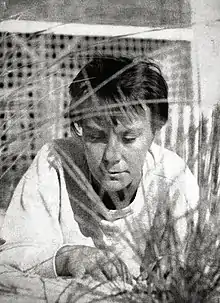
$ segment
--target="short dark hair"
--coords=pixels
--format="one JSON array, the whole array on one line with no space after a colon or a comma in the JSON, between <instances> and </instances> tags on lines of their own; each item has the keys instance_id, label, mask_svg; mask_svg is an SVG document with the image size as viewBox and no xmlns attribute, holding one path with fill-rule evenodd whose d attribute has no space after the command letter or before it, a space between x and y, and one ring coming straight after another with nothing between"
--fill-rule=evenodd
<instances>
[{"instance_id":1,"label":"short dark hair","mask_svg":"<svg viewBox=\"0 0 220 303\"><path fill-rule=\"evenodd\" d=\"M69 110L69 115L72 128L75 122L80 123L82 120L97 114L99 110L103 110L102 103L105 107L114 104L116 107L131 108L136 110L142 108L144 103L151 109L152 117L157 118L160 126L164 125L168 118L168 87L159 67L153 61L149 60L133 59L125 57L121 57L117 58L112 56L95 56L90 62L83 67L74 79L69 87L69 91L71 98ZM98 99L99 108L96 107Z\"/></svg>"}]
</instances>

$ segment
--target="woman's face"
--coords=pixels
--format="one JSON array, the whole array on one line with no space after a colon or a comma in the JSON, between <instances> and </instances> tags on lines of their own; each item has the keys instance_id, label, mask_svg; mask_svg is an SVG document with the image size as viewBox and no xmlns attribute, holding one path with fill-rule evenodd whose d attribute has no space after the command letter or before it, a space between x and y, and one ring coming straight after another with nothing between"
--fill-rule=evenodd
<instances>
[{"instance_id":1,"label":"woman's face","mask_svg":"<svg viewBox=\"0 0 220 303\"><path fill-rule=\"evenodd\" d=\"M81 127L83 146L84 144L85 154L89 169L93 176L104 190L111 192L119 191L125 189L128 185L132 184L136 187L139 183L142 175L142 170L146 156L146 154L150 147L154 138L151 123L151 113L149 108L147 107L142 115L134 115L131 120L124 116L116 117L116 123L112 123L108 116L88 119L84 121Z\"/></svg>"}]
</instances>

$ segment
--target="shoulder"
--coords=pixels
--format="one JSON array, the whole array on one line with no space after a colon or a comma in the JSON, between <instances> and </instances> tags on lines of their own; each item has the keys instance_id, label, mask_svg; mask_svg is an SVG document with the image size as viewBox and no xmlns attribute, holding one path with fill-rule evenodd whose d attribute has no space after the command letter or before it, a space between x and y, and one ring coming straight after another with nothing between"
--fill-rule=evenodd
<instances>
[{"instance_id":1,"label":"shoulder","mask_svg":"<svg viewBox=\"0 0 220 303\"><path fill-rule=\"evenodd\" d=\"M167 149L154 144L152 147L152 152L155 159L156 168L154 173L161 178L167 189L168 194L174 210L174 215L179 215L183 214L187 210L192 209L196 209L199 199L199 187L196 179L183 159L174 152Z\"/></svg>"},{"instance_id":2,"label":"shoulder","mask_svg":"<svg viewBox=\"0 0 220 303\"><path fill-rule=\"evenodd\" d=\"M195 207L199 199L199 189L197 181L195 177L192 173L184 160L174 152L171 151L165 148L163 148L155 144L153 147L154 153L156 160L156 171L160 173L165 179L169 185L169 190L174 195L178 193L184 196L184 198L191 207Z\"/></svg>"},{"instance_id":3,"label":"shoulder","mask_svg":"<svg viewBox=\"0 0 220 303\"><path fill-rule=\"evenodd\" d=\"M189 169L185 161L178 155L174 152L165 148L154 143L153 143L151 147L151 151L154 158L156 171L160 176L172 181L179 177L179 176L184 175L189 172Z\"/></svg>"}]
</instances>

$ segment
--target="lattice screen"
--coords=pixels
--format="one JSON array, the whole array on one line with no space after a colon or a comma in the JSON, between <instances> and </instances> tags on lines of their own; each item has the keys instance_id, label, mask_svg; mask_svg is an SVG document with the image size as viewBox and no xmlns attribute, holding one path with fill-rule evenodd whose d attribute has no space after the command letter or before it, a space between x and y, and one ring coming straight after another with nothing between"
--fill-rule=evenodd
<instances>
[{"instance_id":1,"label":"lattice screen","mask_svg":"<svg viewBox=\"0 0 220 303\"><path fill-rule=\"evenodd\" d=\"M154 58L161 67L169 86L170 114L170 121L156 140L176 151L187 160L192 170L196 172L196 161L198 134L198 113L196 108L192 106L193 102L190 43L186 41L146 40L142 39L75 36L69 36L39 33L35 34L23 34L1 33L0 38L0 91L1 99L0 126L2 131L1 142L1 150L2 170L0 174L9 175L12 183L13 176L20 176L31 162L39 149L45 142L58 137L65 137L69 135L68 122L65 116L69 100L68 91L68 86L80 68L91 58L94 53L134 56L148 56Z\"/></svg>"}]
</instances>

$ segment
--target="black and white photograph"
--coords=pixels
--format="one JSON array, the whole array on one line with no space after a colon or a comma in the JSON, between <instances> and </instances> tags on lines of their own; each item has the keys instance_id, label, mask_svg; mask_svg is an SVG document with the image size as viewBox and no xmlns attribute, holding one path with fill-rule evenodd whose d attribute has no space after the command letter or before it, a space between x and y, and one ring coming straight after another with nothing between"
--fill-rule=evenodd
<instances>
[{"instance_id":1,"label":"black and white photograph","mask_svg":"<svg viewBox=\"0 0 220 303\"><path fill-rule=\"evenodd\" d=\"M87 303L92 302L117 303L220 303L220 4L218 0L13 0L0 0L0 303Z\"/></svg>"}]
</instances>

